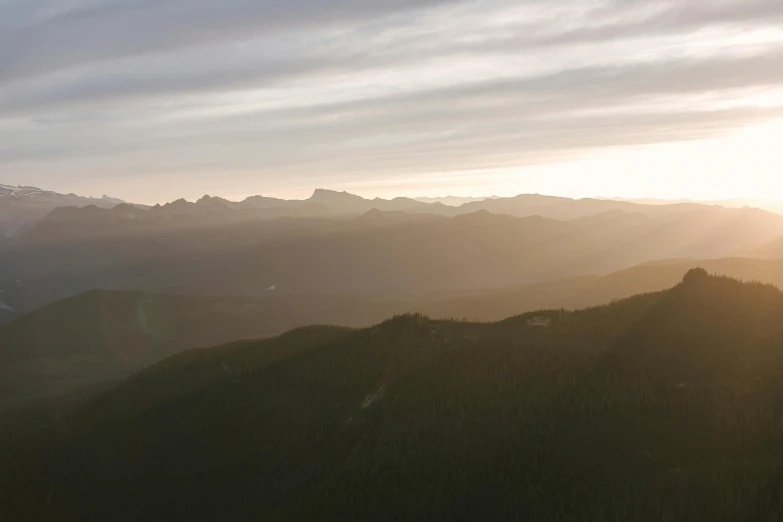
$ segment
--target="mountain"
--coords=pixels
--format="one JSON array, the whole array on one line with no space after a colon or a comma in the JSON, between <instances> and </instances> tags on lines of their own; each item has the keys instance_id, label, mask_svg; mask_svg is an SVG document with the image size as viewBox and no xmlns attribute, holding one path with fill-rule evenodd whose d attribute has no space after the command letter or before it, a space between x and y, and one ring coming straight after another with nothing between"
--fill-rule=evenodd
<instances>
[{"instance_id":1,"label":"mountain","mask_svg":"<svg viewBox=\"0 0 783 522\"><path fill-rule=\"evenodd\" d=\"M452 210L439 202L425 203L410 198L400 197L389 200L378 198L370 200L345 192L340 192L323 189L316 189L308 201L326 206L341 214L362 214L374 209L392 212L398 211L416 213L429 213L448 216Z\"/></svg>"},{"instance_id":2,"label":"mountain","mask_svg":"<svg viewBox=\"0 0 783 522\"><path fill-rule=\"evenodd\" d=\"M249 338L273 336L308 324L333 324L350 327L367 327L395 314L418 312L437 318L457 317L472 320L493 321L540 309L576 309L600 305L642 293L661 291L674 285L693 267L704 267L714 274L727 275L746 281L758 281L783 286L783 262L742 259L717 260L675 260L639 266L605 276L581 276L515 289L469 293L453 296L434 294L407 298L325 295L279 295L272 292L260 299L163 295L137 292L91 291L36 310L5 326L0 328L0 375L4 384L0 408L57 396L69 391L86 390L99 384L113 382L132 371L189 348L212 345Z\"/></svg>"},{"instance_id":3,"label":"mountain","mask_svg":"<svg viewBox=\"0 0 783 522\"><path fill-rule=\"evenodd\" d=\"M652 260L676 258L718 258L780 236L783 231L783 216L750 209L706 208L658 217L620 211L607 212L565 222L536 216L522 218L479 211L450 218L431 214L371 211L356 217L284 218L249 221L221 221L222 210L202 214L198 226L166 226L178 222L172 211L163 206L145 211L122 205L114 209L60 209L10 248L0 248L0 299L20 313L92 289L141 290L155 293L233 295L251 298L263 296L271 286L279 294L363 294L386 300L434 292L459 294L519 287L586 274L606 274ZM182 208L182 223L191 223L190 208L206 206L183 202L168 205ZM169 215L169 221L145 222L144 215ZM89 217L87 222L73 227L72 214Z\"/></svg>"},{"instance_id":4,"label":"mountain","mask_svg":"<svg viewBox=\"0 0 783 522\"><path fill-rule=\"evenodd\" d=\"M329 297L245 299L230 297L183 296L101 290L88 292L35 310L0 328L0 409L47 398L113 381L160 360L189 348L212 346L242 339L277 335L295 327L324 322L353 325L368 325L395 311L397 304L377 305L371 302Z\"/></svg>"},{"instance_id":5,"label":"mountain","mask_svg":"<svg viewBox=\"0 0 783 522\"><path fill-rule=\"evenodd\" d=\"M728 219L739 214L755 214L762 220L774 219L772 213L748 208L739 209L693 203L665 204L643 204L617 200L585 199L578 200L534 194L525 194L510 198L497 198L477 199L455 206L446 205L439 201L423 201L402 197L389 200L379 198L367 199L353 194L317 188L309 199L301 200L287 200L256 196L237 202L207 195L194 203L183 199L150 208L148 212L125 217L125 213L105 209L99 212L92 208L53 213L29 234L38 240L60 241L65 238L86 237L164 228L187 228L248 223L257 221L284 218L325 218L342 219L359 216L373 210L437 215L451 217L483 211L523 218L536 216L559 220L578 220L600 215L616 215L620 214L674 221L690 214L708 215L715 219Z\"/></svg>"},{"instance_id":6,"label":"mountain","mask_svg":"<svg viewBox=\"0 0 783 522\"><path fill-rule=\"evenodd\" d=\"M588 198L582 199L574 199L534 194L523 194L515 197L491 199L467 203L459 207L459 213L467 213L484 210L494 213L508 214L518 217L524 217L535 215L562 220L569 220L581 218L606 212L619 211L643 214L647 216L674 216L678 214L720 207L713 207L706 205L683 203L667 205L659 205L643 204L624 201L595 199Z\"/></svg>"},{"instance_id":7,"label":"mountain","mask_svg":"<svg viewBox=\"0 0 783 522\"><path fill-rule=\"evenodd\" d=\"M417 201L425 203L441 203L448 206L458 207L466 203L481 201L488 199L498 199L498 196L489 196L488 198L482 197L470 197L448 196L443 197L421 197L413 198Z\"/></svg>"},{"instance_id":8,"label":"mountain","mask_svg":"<svg viewBox=\"0 0 783 522\"><path fill-rule=\"evenodd\" d=\"M715 277L694 269L675 288L577 312L541 311L490 324L431 320L421 315L400 316L370 328L355 330L311 326L274 338L182 353L140 372L117 387L67 411L24 434L11 428L20 417L5 417L5 443L0 445L0 505L6 518L17 520L341 520L774 520L783 515L780 490L783 485L783 430L779 421L783 360L783 294L776 288Z\"/></svg>"},{"instance_id":9,"label":"mountain","mask_svg":"<svg viewBox=\"0 0 783 522\"><path fill-rule=\"evenodd\" d=\"M289 200L267 197L256 195L247 198L241 202L237 203L237 206L249 208L279 208L299 206L303 204L303 202L298 200Z\"/></svg>"},{"instance_id":10,"label":"mountain","mask_svg":"<svg viewBox=\"0 0 783 522\"><path fill-rule=\"evenodd\" d=\"M109 197L105 195L101 198L85 198L71 193L66 195L29 186L13 186L0 184L0 199L4 202L16 201L17 202L37 202L41 203L59 199L63 201L74 201L79 202L83 201L98 202L111 205L122 203L119 199Z\"/></svg>"},{"instance_id":11,"label":"mountain","mask_svg":"<svg viewBox=\"0 0 783 522\"><path fill-rule=\"evenodd\" d=\"M591 198L575 199L534 194L523 194L513 197L465 198L448 197L444 198L398 198L387 200L379 198L367 199L353 194L324 189L316 189L308 200L296 201L289 201L288 205L318 204L328 208L335 214L350 215L361 214L373 209L385 211L403 211L411 213L429 213L452 217L456 215L485 211L496 214L505 214L521 218L525 217L538 216L560 220L572 220L610 212L623 212L655 217L675 217L684 213L712 210L718 213L730 213L737 210L750 210L750 208L738 209L733 203L722 206L716 203L692 202L688 201L670 202L655 200L639 200L635 201Z\"/></svg>"},{"instance_id":12,"label":"mountain","mask_svg":"<svg viewBox=\"0 0 783 522\"><path fill-rule=\"evenodd\" d=\"M742 207L751 207L766 210L777 213L783 212L783 202L774 200L752 199L742 198L715 200L672 199L642 198L597 198L614 201L625 201L634 203L664 205L669 205L679 203L693 203L707 205L717 205L725 207L741 208Z\"/></svg>"},{"instance_id":13,"label":"mountain","mask_svg":"<svg viewBox=\"0 0 783 522\"><path fill-rule=\"evenodd\" d=\"M0 373L2 380L1 407L43 398L117 379L184 349L218 344L245 337L269 336L271 324L285 316L284 310L271 310L240 299L164 296L126 292L93 291L42 308L0 328Z\"/></svg>"},{"instance_id":14,"label":"mountain","mask_svg":"<svg viewBox=\"0 0 783 522\"><path fill-rule=\"evenodd\" d=\"M56 209L28 234L29 238L38 241L60 242L64 240L92 238L127 233L158 231L164 229L183 229L235 225L282 218L331 218L340 219L359 216L373 210L445 215L454 211L441 204L428 204L405 198L368 200L348 193L317 189L308 200L284 200L259 196L252 196L240 202L233 202L222 198L206 195L194 203L182 199L145 209L138 208L138 212L128 213L125 205L122 209L89 207L83 208Z\"/></svg>"},{"instance_id":15,"label":"mountain","mask_svg":"<svg viewBox=\"0 0 783 522\"><path fill-rule=\"evenodd\" d=\"M117 199L106 196L102 198L90 198L82 197L72 194L62 194L33 187L0 185L0 238L15 237L24 233L33 227L57 207L82 207L93 205L103 208L110 208L124 202Z\"/></svg>"},{"instance_id":16,"label":"mountain","mask_svg":"<svg viewBox=\"0 0 783 522\"><path fill-rule=\"evenodd\" d=\"M762 282L783 288L783 262L775 260L728 258L699 260L694 259L662 261L647 263L605 275L585 275L556 280L519 288L477 292L456 296L433 296L421 299L411 310L424 312L434 317L450 317L486 321L496 321L503 318L540 309L563 309L571 310L606 304L614 300L624 299L638 294L661 291L674 285L690 270L697 267L702 267L712 274L730 277L747 282Z\"/></svg>"}]
</instances>

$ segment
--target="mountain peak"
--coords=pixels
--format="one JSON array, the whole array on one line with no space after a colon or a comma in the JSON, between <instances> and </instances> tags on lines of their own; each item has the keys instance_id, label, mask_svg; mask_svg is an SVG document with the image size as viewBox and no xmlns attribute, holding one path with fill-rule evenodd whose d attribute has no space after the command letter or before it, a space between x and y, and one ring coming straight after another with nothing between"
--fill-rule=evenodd
<instances>
[{"instance_id":1,"label":"mountain peak","mask_svg":"<svg viewBox=\"0 0 783 522\"><path fill-rule=\"evenodd\" d=\"M703 268L698 267L690 270L686 273L683 279L682 283L687 285L691 284L695 284L703 282L709 279L710 277L709 273Z\"/></svg>"},{"instance_id":2,"label":"mountain peak","mask_svg":"<svg viewBox=\"0 0 783 522\"><path fill-rule=\"evenodd\" d=\"M377 208L373 208L360 216L358 219L365 220L376 220L391 219L397 217L404 217L408 215L403 211L384 211Z\"/></svg>"},{"instance_id":3,"label":"mountain peak","mask_svg":"<svg viewBox=\"0 0 783 522\"><path fill-rule=\"evenodd\" d=\"M205 195L196 202L197 205L219 207L229 207L233 205L230 201L219 197L212 197L208 195Z\"/></svg>"},{"instance_id":4,"label":"mountain peak","mask_svg":"<svg viewBox=\"0 0 783 522\"><path fill-rule=\"evenodd\" d=\"M362 197L343 191L343 192L319 188L315 190L310 198L311 201L359 201L366 201Z\"/></svg>"},{"instance_id":5,"label":"mountain peak","mask_svg":"<svg viewBox=\"0 0 783 522\"><path fill-rule=\"evenodd\" d=\"M467 223L477 223L484 224L499 221L507 221L511 216L492 213L485 209L482 209L477 211L465 214L458 215L454 217L455 220Z\"/></svg>"}]
</instances>

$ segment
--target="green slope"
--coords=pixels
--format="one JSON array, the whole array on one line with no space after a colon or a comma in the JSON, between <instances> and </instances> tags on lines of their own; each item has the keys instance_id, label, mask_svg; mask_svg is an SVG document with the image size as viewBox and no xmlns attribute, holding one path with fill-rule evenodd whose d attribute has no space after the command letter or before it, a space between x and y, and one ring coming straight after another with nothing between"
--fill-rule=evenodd
<instances>
[{"instance_id":1,"label":"green slope","mask_svg":"<svg viewBox=\"0 0 783 522\"><path fill-rule=\"evenodd\" d=\"M266 337L303 324L311 319L307 311L280 303L225 297L203 297L148 294L135 292L93 291L43 307L0 329L0 408L44 398L114 380L188 348L217 345L240 339Z\"/></svg>"},{"instance_id":2,"label":"green slope","mask_svg":"<svg viewBox=\"0 0 783 522\"><path fill-rule=\"evenodd\" d=\"M0 408L45 397L50 400L59 393L78 390L120 378L132 371L189 348L216 345L236 340L277 335L287 330L314 323L364 327L399 313L417 312L440 318L453 317L492 321L538 309L575 309L603 304L640 293L658 291L674 286L694 266L703 266L711 272L750 281L755 280L783 286L783 261L735 258L711 260L673 260L642 265L604 276L582 276L511 290L472 293L456 297L420 296L399 300L353 296L272 296L262 300L221 297L202 297L101 291L88 293L41 308L0 329Z\"/></svg>"},{"instance_id":3,"label":"green slope","mask_svg":"<svg viewBox=\"0 0 783 522\"><path fill-rule=\"evenodd\" d=\"M151 368L18 445L5 444L0 493L0 516L10 520L617 520L780 520L783 515L783 388L783 295L775 288L714 277L695 270L676 288L577 312L540 312L489 324L429 320L422 316L400 316L372 328L349 330L318 327L294 331L279 338L181 354ZM535 326L534 318L549 318L549 326Z\"/></svg>"}]
</instances>

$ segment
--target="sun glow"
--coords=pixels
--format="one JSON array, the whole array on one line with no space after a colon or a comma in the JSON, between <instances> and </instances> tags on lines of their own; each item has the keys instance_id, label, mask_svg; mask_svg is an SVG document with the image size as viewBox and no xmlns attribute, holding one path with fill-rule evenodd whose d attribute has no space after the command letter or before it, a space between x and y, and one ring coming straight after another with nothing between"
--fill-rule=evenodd
<instances>
[{"instance_id":1,"label":"sun glow","mask_svg":"<svg viewBox=\"0 0 783 522\"><path fill-rule=\"evenodd\" d=\"M433 174L416 178L390 180L349 187L363 194L378 196L397 194L404 190L419 195L437 195L447 191L455 195L491 195L509 196L521 193L538 193L580 198L593 196L673 199L686 198L706 200L746 198L750 199L783 200L783 119L742 129L725 137L709 139L607 149L569 161L513 168L491 169Z\"/></svg>"}]
</instances>

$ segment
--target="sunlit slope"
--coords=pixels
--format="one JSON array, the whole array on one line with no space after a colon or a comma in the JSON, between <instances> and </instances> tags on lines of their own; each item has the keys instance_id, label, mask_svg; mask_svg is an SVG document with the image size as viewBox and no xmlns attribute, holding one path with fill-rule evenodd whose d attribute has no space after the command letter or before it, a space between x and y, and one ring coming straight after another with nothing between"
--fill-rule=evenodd
<instances>
[{"instance_id":1,"label":"sunlit slope","mask_svg":"<svg viewBox=\"0 0 783 522\"><path fill-rule=\"evenodd\" d=\"M168 520L413 520L535 519L540 520L753 520L782 514L783 427L780 423L783 295L775 288L714 277L695 270L673 289L578 312L539 312L491 324L473 324L404 316L362 330L306 329L273 340L184 353L144 372L46 430L5 464L0 505L14 519L63 520L131 520L150 517Z\"/></svg>"},{"instance_id":2,"label":"sunlit slope","mask_svg":"<svg viewBox=\"0 0 783 522\"><path fill-rule=\"evenodd\" d=\"M749 257L763 259L783 259L783 238L776 238L776 239L751 248L738 251L737 255L740 255L744 257Z\"/></svg>"},{"instance_id":3,"label":"sunlit slope","mask_svg":"<svg viewBox=\"0 0 783 522\"><path fill-rule=\"evenodd\" d=\"M465 296L430 298L420 305L420 310L437 317L450 317L492 321L538 309L576 309L606 304L613 300L626 298L641 293L661 291L677 284L690 269L702 267L712 274L727 276L748 282L757 281L783 287L783 260L768 260L737 258L721 259L678 259L647 263L606 275L590 275L567 278L519 288L497 291L478 292Z\"/></svg>"}]
</instances>

